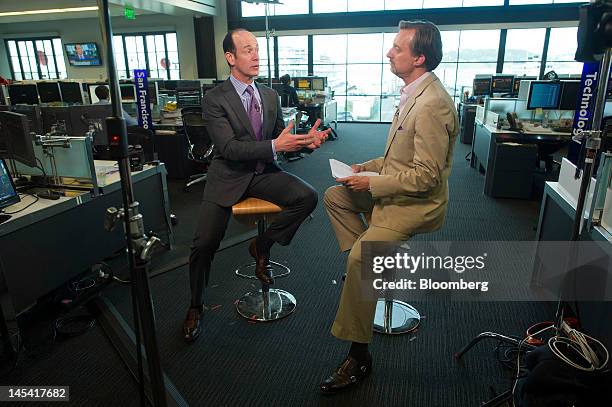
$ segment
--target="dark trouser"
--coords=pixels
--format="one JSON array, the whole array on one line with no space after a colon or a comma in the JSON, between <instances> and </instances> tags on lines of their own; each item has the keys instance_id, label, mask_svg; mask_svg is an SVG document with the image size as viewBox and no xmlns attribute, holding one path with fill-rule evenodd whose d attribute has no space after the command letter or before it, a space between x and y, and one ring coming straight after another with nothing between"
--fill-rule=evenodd
<instances>
[{"instance_id":1,"label":"dark trouser","mask_svg":"<svg viewBox=\"0 0 612 407\"><path fill-rule=\"evenodd\" d=\"M255 197L269 201L283 207L283 211L274 217L273 221L268 227L265 233L266 237L282 245L288 245L292 239L300 225L316 207L318 199L316 191L308 184L299 178L284 171L277 172L265 172L254 177L245 193L244 197ZM231 207L223 207L213 202L203 201L191 248L190 261L190 273L191 307L198 307L203 303L204 283L208 281L212 260L224 236L231 213Z\"/></svg>"}]
</instances>

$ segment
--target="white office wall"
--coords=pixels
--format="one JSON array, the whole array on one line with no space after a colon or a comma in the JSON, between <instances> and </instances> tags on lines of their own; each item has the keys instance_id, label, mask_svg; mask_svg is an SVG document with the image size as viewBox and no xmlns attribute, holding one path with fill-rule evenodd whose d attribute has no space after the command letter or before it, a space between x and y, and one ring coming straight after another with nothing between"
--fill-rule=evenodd
<instances>
[{"instance_id":1,"label":"white office wall","mask_svg":"<svg viewBox=\"0 0 612 407\"><path fill-rule=\"evenodd\" d=\"M217 15L213 17L215 41L216 47L215 51L217 72L217 79L226 79L229 75L230 71L224 56L222 44L223 39L228 30L227 19L227 9L225 1L219 1L217 9L218 13Z\"/></svg>"},{"instance_id":2,"label":"white office wall","mask_svg":"<svg viewBox=\"0 0 612 407\"><path fill-rule=\"evenodd\" d=\"M98 19L92 18L88 19L78 19L43 21L30 23L0 24L0 75L7 78L12 77L5 47L5 39L29 36L56 34L60 36L63 43L84 42L95 42L102 47L102 38ZM197 78L197 68L195 50L194 24L191 16L173 16L157 14L150 15L140 15L134 20L127 20L123 17L115 17L112 21L114 33L160 31L170 30L176 31L179 50L179 56L182 79L190 79ZM72 67L65 59L69 79L101 79L106 78L106 65L95 67Z\"/></svg>"}]
</instances>

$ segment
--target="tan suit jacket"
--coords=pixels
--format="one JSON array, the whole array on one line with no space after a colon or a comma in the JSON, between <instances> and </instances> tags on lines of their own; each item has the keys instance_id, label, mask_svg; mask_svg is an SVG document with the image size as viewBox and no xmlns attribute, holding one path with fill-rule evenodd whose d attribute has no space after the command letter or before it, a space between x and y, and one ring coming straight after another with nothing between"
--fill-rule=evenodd
<instances>
[{"instance_id":1,"label":"tan suit jacket","mask_svg":"<svg viewBox=\"0 0 612 407\"><path fill-rule=\"evenodd\" d=\"M454 145L459 127L457 115L454 103L437 77L431 72L419 85L402 110L395 115L388 136L384 156L364 163L365 170L379 172L380 176L370 178L370 190L375 203L372 214L372 225L386 228L409 234L421 233L434 231L443 225L448 199L448 178L451 169Z\"/></svg>"}]
</instances>

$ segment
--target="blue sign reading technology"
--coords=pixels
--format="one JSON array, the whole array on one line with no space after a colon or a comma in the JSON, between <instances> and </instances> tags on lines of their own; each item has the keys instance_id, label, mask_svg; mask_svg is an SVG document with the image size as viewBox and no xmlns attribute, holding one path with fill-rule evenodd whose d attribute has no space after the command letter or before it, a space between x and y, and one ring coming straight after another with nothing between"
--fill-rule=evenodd
<instances>
[{"instance_id":1,"label":"blue sign reading technology","mask_svg":"<svg viewBox=\"0 0 612 407\"><path fill-rule=\"evenodd\" d=\"M153 130L152 118L149 100L148 89L147 70L134 70L135 85L137 98L137 104L138 122L139 126L145 129Z\"/></svg>"},{"instance_id":2,"label":"blue sign reading technology","mask_svg":"<svg viewBox=\"0 0 612 407\"><path fill-rule=\"evenodd\" d=\"M591 129L591 120L595 104L599 74L599 62L585 62L583 68L582 76L575 113L572 132L572 136L579 136L583 131Z\"/></svg>"}]
</instances>

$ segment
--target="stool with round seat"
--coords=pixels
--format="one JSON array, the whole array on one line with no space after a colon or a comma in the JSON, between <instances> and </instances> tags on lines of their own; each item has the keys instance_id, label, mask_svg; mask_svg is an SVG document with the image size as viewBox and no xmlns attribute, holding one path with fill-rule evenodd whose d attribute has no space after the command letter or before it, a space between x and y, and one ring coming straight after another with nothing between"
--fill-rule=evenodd
<instances>
[{"instance_id":1,"label":"stool with round seat","mask_svg":"<svg viewBox=\"0 0 612 407\"><path fill-rule=\"evenodd\" d=\"M420 315L417 309L405 302L394 299L379 299L377 302L373 330L378 333L385 334L401 334L410 332L416 329L420 322Z\"/></svg>"},{"instance_id":2,"label":"stool with round seat","mask_svg":"<svg viewBox=\"0 0 612 407\"><path fill-rule=\"evenodd\" d=\"M236 305L238 313L245 318L256 321L272 321L288 316L295 310L296 304L295 297L287 291L278 289L271 289L268 284L262 283L262 289L255 291L249 292L239 299ZM258 198L249 197L232 206L232 213L235 218L242 223L251 224L257 222L259 236L265 232L267 217L282 211L282 208L275 204ZM290 272L289 268L277 262L270 261L268 273L275 278L287 276ZM256 279L255 275L247 274L246 269L255 269L255 262L240 266L234 273L243 278Z\"/></svg>"}]
</instances>

